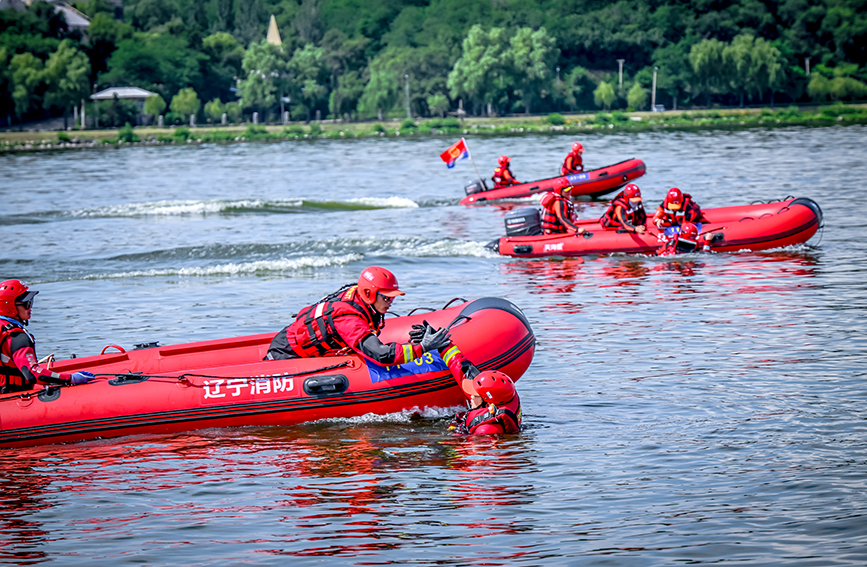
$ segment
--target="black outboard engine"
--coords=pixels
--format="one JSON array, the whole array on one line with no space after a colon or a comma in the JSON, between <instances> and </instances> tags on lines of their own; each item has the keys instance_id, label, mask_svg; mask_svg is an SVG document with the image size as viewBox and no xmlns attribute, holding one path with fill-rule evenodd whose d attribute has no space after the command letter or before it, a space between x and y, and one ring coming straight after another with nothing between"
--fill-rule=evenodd
<instances>
[{"instance_id":1,"label":"black outboard engine","mask_svg":"<svg viewBox=\"0 0 867 567\"><path fill-rule=\"evenodd\" d=\"M467 196L482 192L489 190L484 179L477 179L470 180L465 186L465 191Z\"/></svg>"},{"instance_id":2,"label":"black outboard engine","mask_svg":"<svg viewBox=\"0 0 867 567\"><path fill-rule=\"evenodd\" d=\"M542 231L540 213L538 209L534 207L527 207L513 210L507 213L505 217L505 226L507 236L524 236L541 235Z\"/></svg>"}]
</instances>

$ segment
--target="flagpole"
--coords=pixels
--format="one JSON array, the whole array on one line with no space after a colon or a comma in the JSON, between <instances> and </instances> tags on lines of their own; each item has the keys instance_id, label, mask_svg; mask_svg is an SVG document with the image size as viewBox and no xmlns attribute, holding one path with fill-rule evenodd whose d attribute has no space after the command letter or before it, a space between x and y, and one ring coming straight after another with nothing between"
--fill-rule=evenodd
<instances>
[{"instance_id":1,"label":"flagpole","mask_svg":"<svg viewBox=\"0 0 867 567\"><path fill-rule=\"evenodd\" d=\"M467 148L467 152L473 166L477 174L477 176L482 186L483 187L487 187L486 186L472 157L472 155L463 137L462 139L464 142L465 147Z\"/></svg>"}]
</instances>

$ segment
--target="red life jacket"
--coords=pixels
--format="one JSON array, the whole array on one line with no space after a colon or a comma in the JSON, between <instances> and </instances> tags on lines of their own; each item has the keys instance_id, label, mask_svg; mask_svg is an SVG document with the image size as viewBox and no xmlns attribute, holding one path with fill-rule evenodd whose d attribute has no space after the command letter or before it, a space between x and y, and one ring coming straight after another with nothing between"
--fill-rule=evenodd
<instances>
[{"instance_id":1,"label":"red life jacket","mask_svg":"<svg viewBox=\"0 0 867 567\"><path fill-rule=\"evenodd\" d=\"M516 184L516 180L507 166L497 166L492 177L495 188Z\"/></svg>"},{"instance_id":2,"label":"red life jacket","mask_svg":"<svg viewBox=\"0 0 867 567\"><path fill-rule=\"evenodd\" d=\"M564 202L566 207L566 215L570 220L574 218L574 206L571 200L561 196L554 192L549 192L544 195L540 201L542 207L541 222L541 226L545 234L562 233L568 232L566 228L557 216L554 209L558 201Z\"/></svg>"},{"instance_id":3,"label":"red life jacket","mask_svg":"<svg viewBox=\"0 0 867 567\"><path fill-rule=\"evenodd\" d=\"M478 408L468 411L462 420L462 432L468 434L482 433L478 430L482 426L494 426L499 428L501 433L517 433L521 430L522 412L519 396L516 394L511 401L501 406L492 405L483 405ZM492 429L488 427L483 429Z\"/></svg>"},{"instance_id":4,"label":"red life jacket","mask_svg":"<svg viewBox=\"0 0 867 567\"><path fill-rule=\"evenodd\" d=\"M368 325L372 333L378 334L384 323L381 317L368 305L357 299L357 286L353 286L338 296L304 308L298 314L295 321L279 333L272 345L283 346L277 343L283 343L298 355L302 357L328 356L337 354L354 346L347 344L338 331L341 317L361 317Z\"/></svg>"},{"instance_id":5,"label":"red life jacket","mask_svg":"<svg viewBox=\"0 0 867 567\"><path fill-rule=\"evenodd\" d=\"M668 209L668 197L666 196L662 204L657 210L654 221L663 220L663 226L679 226L684 222L690 222L695 223L702 222L702 216L700 208L691 197L691 195L684 193L682 205L678 211Z\"/></svg>"},{"instance_id":6,"label":"red life jacket","mask_svg":"<svg viewBox=\"0 0 867 567\"><path fill-rule=\"evenodd\" d=\"M619 206L624 209L627 220L634 226L642 225L646 223L646 213L643 207L643 202L633 211L629 212L629 201L621 191L610 203L608 208L600 219L600 223L603 228L619 228L621 225L619 220L615 216L615 209Z\"/></svg>"},{"instance_id":7,"label":"red life jacket","mask_svg":"<svg viewBox=\"0 0 867 567\"><path fill-rule=\"evenodd\" d=\"M13 361L12 356L10 343L13 336L20 333L27 333L35 347L35 341L34 337L21 327L12 323L8 323L0 327L0 394L9 392L29 390L33 387L27 380Z\"/></svg>"},{"instance_id":8,"label":"red life jacket","mask_svg":"<svg viewBox=\"0 0 867 567\"><path fill-rule=\"evenodd\" d=\"M576 173L583 172L583 159L578 153L571 153L567 155L561 168L561 174L566 175Z\"/></svg>"}]
</instances>

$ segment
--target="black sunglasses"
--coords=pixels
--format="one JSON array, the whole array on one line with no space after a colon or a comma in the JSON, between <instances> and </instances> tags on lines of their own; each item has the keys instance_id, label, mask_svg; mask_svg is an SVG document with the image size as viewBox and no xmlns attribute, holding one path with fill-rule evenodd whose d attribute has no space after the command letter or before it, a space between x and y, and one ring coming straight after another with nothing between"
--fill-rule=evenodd
<instances>
[{"instance_id":1,"label":"black sunglasses","mask_svg":"<svg viewBox=\"0 0 867 567\"><path fill-rule=\"evenodd\" d=\"M33 304L34 299L31 299L25 302L16 302L16 306L17 305L21 306L26 309L31 309Z\"/></svg>"},{"instance_id":2,"label":"black sunglasses","mask_svg":"<svg viewBox=\"0 0 867 567\"><path fill-rule=\"evenodd\" d=\"M386 296L381 293L377 292L377 296L388 302L390 302L394 301L395 297L396 296Z\"/></svg>"}]
</instances>

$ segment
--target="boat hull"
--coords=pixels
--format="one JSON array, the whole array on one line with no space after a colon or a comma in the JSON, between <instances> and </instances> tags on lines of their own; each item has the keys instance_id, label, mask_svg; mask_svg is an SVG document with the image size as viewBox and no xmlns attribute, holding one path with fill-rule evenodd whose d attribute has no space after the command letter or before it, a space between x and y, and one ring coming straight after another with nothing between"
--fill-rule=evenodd
<instances>
[{"instance_id":1,"label":"boat hull","mask_svg":"<svg viewBox=\"0 0 867 567\"><path fill-rule=\"evenodd\" d=\"M275 361L263 360L274 333L263 334L104 354L55 362L51 370L65 372L87 370L97 375L97 382L75 387L50 387L22 395L4 395L0 401L0 446L23 446L139 434L170 433L205 428L247 426L281 426L322 419L354 417L370 413L383 414L419 409L454 407L466 399L440 356L427 352L421 359L396 367L377 366L357 355ZM411 325L426 320L435 326L451 326L452 340L480 369L500 370L519 380L532 360L536 341L529 323L518 308L502 298L484 298L440 310L388 319L382 334L383 341L406 340Z\"/></svg>"},{"instance_id":2,"label":"boat hull","mask_svg":"<svg viewBox=\"0 0 867 567\"><path fill-rule=\"evenodd\" d=\"M582 173L555 177L527 183L489 190L469 195L459 202L464 205L476 205L506 199L517 199L553 190L562 179L566 179L572 187L572 197L586 196L596 198L615 191L627 183L645 174L646 167L643 161L638 159L631 159L616 164Z\"/></svg>"},{"instance_id":3,"label":"boat hull","mask_svg":"<svg viewBox=\"0 0 867 567\"><path fill-rule=\"evenodd\" d=\"M822 224L822 211L815 202L806 198L790 199L782 201L742 206L705 209L703 213L707 221L702 224L702 233L722 233L722 240L713 242L714 252L757 251L804 243L816 233ZM522 257L601 255L614 253L635 254L654 254L660 246L659 232L652 224L648 224L648 230L644 235L603 229L596 218L576 222L588 231L583 235L564 234L510 237L502 237L488 244L489 248L503 255Z\"/></svg>"}]
</instances>

